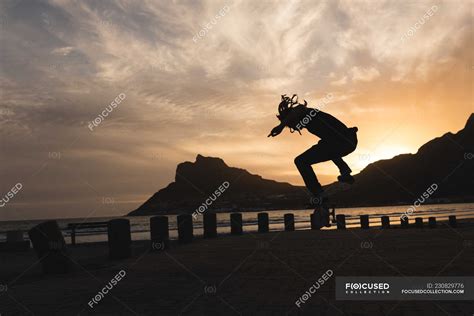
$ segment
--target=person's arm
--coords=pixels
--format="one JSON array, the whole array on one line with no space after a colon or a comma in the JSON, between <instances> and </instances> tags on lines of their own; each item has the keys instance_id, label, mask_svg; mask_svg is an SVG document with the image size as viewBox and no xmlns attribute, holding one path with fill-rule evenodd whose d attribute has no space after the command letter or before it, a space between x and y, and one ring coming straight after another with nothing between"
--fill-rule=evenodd
<instances>
[{"instance_id":1,"label":"person's arm","mask_svg":"<svg viewBox=\"0 0 474 316\"><path fill-rule=\"evenodd\" d=\"M281 122L281 123L273 128L270 133L267 137L274 137L280 134L283 130L285 126L286 126L284 122Z\"/></svg>"}]
</instances>

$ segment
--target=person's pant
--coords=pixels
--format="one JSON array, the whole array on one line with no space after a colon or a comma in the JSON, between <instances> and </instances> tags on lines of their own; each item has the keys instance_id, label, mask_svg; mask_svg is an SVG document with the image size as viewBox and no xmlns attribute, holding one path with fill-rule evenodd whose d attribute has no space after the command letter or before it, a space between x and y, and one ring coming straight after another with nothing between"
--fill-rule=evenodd
<instances>
[{"instance_id":1,"label":"person's pant","mask_svg":"<svg viewBox=\"0 0 474 316\"><path fill-rule=\"evenodd\" d=\"M320 195L323 191L322 187L317 178L312 168L312 165L321 162L332 160L337 167L342 175L348 175L352 171L347 164L342 158L343 157L354 151L357 145L357 137L355 131L353 134L339 141L333 141L321 140L315 145L300 155L295 158L294 162L301 175L308 190L314 195Z\"/></svg>"}]
</instances>

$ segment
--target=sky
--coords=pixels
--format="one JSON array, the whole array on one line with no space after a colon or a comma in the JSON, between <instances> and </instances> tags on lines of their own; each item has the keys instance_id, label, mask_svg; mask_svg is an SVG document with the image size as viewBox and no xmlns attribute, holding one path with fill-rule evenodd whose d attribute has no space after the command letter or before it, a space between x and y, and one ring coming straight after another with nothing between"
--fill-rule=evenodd
<instances>
[{"instance_id":1,"label":"sky","mask_svg":"<svg viewBox=\"0 0 474 316\"><path fill-rule=\"evenodd\" d=\"M358 126L359 147L345 159L356 174L371 162L405 153L415 153L422 144L449 131L455 132L461 129L473 111L473 0L446 1L343 1L271 1L231 0L187 1L3 0L0 4L0 196L14 195L0 210L0 220L111 216L124 214L136 208L155 192L174 180L176 164L185 161L194 161L197 154L223 158L228 165L244 168L266 178L303 185L292 159L319 141L314 135L285 132L275 138L265 137L278 122L276 116L280 95L296 93L311 106L318 106L350 126ZM324 185L336 181L337 168L328 162L313 167Z\"/></svg>"}]
</instances>

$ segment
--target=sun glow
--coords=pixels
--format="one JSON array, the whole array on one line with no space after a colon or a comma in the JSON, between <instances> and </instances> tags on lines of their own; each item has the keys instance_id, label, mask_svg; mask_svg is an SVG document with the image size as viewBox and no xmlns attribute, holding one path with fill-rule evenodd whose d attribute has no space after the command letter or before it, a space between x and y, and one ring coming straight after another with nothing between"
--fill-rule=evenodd
<instances>
[{"instance_id":1,"label":"sun glow","mask_svg":"<svg viewBox=\"0 0 474 316\"><path fill-rule=\"evenodd\" d=\"M382 145L372 150L363 148L365 149L356 150L352 157L352 162L354 167L352 171L358 172L363 169L369 164L379 160L390 159L398 155L403 154L414 153L411 149L406 146L394 144L388 145Z\"/></svg>"},{"instance_id":2,"label":"sun glow","mask_svg":"<svg viewBox=\"0 0 474 316\"><path fill-rule=\"evenodd\" d=\"M411 151L408 147L401 145L395 145L391 144L389 145L385 145L378 148L374 151L375 161L377 160L386 159L390 159L398 155L402 154L411 153Z\"/></svg>"}]
</instances>

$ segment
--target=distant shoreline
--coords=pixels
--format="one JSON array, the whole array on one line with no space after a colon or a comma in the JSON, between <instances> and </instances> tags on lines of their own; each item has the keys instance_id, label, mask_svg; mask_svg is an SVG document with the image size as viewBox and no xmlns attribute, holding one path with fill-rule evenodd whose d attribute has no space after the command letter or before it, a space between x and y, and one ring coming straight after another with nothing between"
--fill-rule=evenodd
<instances>
[{"instance_id":1,"label":"distant shoreline","mask_svg":"<svg viewBox=\"0 0 474 316\"><path fill-rule=\"evenodd\" d=\"M289 210L309 210L315 208L275 207L271 207L267 208L248 208L242 209L236 208L232 209L228 208L211 209L207 210L217 213L236 212L251 212L266 211ZM170 211L162 211L154 213L138 214L131 214L137 210L128 213L121 216L124 217L147 216L158 215L171 215L188 214L192 213L195 209L191 210L187 209L187 210L178 211L174 210ZM413 205L413 203L400 202L399 204L390 203L384 204L379 204L375 205L365 204L358 205L358 204L347 206L336 207L336 209L358 208L365 207L398 207L405 206L409 207ZM434 205L457 204L465 204L474 203L474 198L465 200L457 201L444 201L425 203L422 205L427 206Z\"/></svg>"},{"instance_id":2,"label":"distant shoreline","mask_svg":"<svg viewBox=\"0 0 474 316\"><path fill-rule=\"evenodd\" d=\"M0 221L0 223L25 222L37 221L58 220L63 220L72 221L76 220L79 222L84 221L86 217L66 217L64 218L45 218L23 219L6 220ZM134 217L146 216L161 215L177 215L185 213L183 212L169 211L171 212L162 212L154 214L129 215L127 214L120 215L102 216L88 217L89 221L93 219L106 218ZM238 212L243 212L274 211L287 211L285 210L292 211L309 210L313 208L277 208L257 209L253 209L247 208L244 210L238 210ZM374 205L348 206L336 208L336 210L339 209L357 208L366 207L393 207L412 206L412 204L401 204L397 205L391 204L384 205ZM473 200L463 201L450 202L428 203L422 205L426 207L429 206L433 206L451 204L469 204L474 203L474 198ZM218 213L224 213L234 211L231 209L220 209L216 210L212 209L210 211Z\"/></svg>"}]
</instances>

